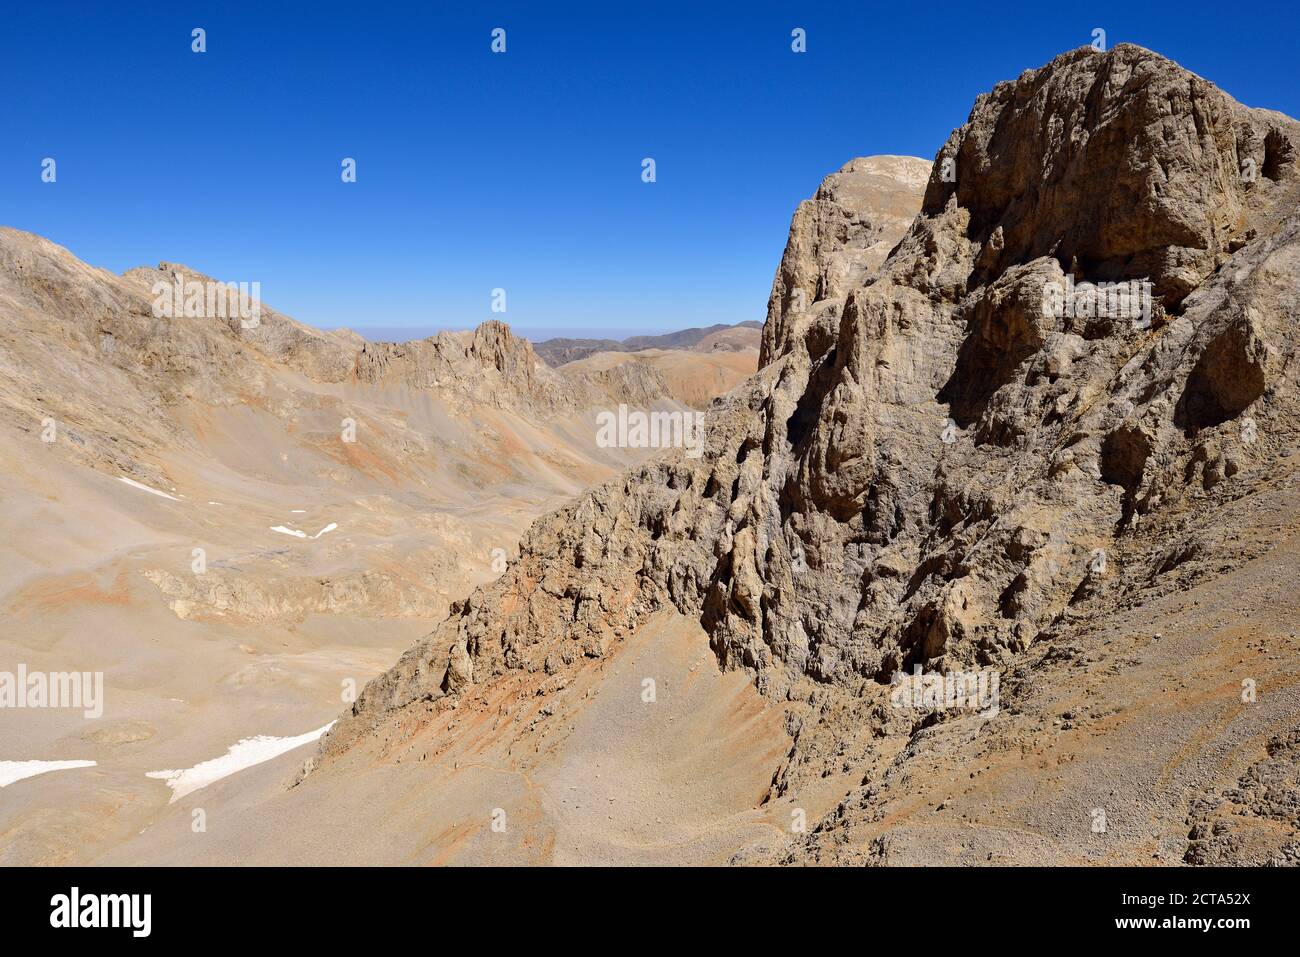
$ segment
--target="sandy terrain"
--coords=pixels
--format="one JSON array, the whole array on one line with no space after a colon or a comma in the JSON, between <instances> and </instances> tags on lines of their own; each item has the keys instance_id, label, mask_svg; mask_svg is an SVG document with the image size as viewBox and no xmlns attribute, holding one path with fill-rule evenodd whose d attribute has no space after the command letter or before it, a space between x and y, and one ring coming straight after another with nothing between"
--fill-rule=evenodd
<instances>
[{"instance_id":1,"label":"sandy terrain","mask_svg":"<svg viewBox=\"0 0 1300 957\"><path fill-rule=\"evenodd\" d=\"M439 713L394 746L359 753L286 791L284 785L304 759L304 753L285 756L186 797L157 816L151 828L97 859L101 863L232 864L236 863L389 864L725 864L738 850L765 851L781 844L792 823L792 801L764 802L773 773L789 747L781 709L762 698L743 673L719 673L698 624L667 612L655 618L607 658L590 664L573 684L555 691L541 674L496 689L470 710ZM193 809L206 813L207 833L192 833ZM653 701L647 700L647 681L654 681Z\"/></svg>"},{"instance_id":2,"label":"sandy terrain","mask_svg":"<svg viewBox=\"0 0 1300 957\"><path fill-rule=\"evenodd\" d=\"M757 351L761 343L762 333L760 328L739 326L709 334L693 346L694 351L710 353L717 352L753 350Z\"/></svg>"},{"instance_id":3,"label":"sandy terrain","mask_svg":"<svg viewBox=\"0 0 1300 957\"><path fill-rule=\"evenodd\" d=\"M737 331L753 345L743 348L704 348L696 347L696 351L649 349L632 352L600 352L560 367L565 372L605 370L629 363L642 363L660 372L668 384L672 394L687 404L701 408L707 406L713 397L724 394L756 372L758 359L757 330L743 328Z\"/></svg>"}]
</instances>

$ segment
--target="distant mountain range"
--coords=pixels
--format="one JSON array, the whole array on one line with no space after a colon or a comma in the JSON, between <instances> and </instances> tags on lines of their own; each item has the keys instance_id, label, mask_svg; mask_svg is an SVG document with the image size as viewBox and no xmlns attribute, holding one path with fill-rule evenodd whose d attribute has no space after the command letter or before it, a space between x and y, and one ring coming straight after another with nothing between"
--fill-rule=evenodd
<instances>
[{"instance_id":1,"label":"distant mountain range","mask_svg":"<svg viewBox=\"0 0 1300 957\"><path fill-rule=\"evenodd\" d=\"M749 348L757 349L761 338L762 322L746 321L734 325L717 324L706 327L694 327L662 335L636 336L621 340L589 338L553 338L534 344L534 350L548 365L555 367L601 352L634 352L647 349L668 349L706 351L739 351Z\"/></svg>"}]
</instances>

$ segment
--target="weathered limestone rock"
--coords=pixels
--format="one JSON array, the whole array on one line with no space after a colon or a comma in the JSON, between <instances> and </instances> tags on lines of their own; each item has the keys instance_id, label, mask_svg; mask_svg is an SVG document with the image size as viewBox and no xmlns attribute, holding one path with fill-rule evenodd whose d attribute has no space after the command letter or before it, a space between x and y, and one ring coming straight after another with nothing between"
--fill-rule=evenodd
<instances>
[{"instance_id":1,"label":"weathered limestone rock","mask_svg":"<svg viewBox=\"0 0 1300 957\"><path fill-rule=\"evenodd\" d=\"M1273 112L1250 109L1158 54L1125 44L1105 53L1076 49L983 95L937 155L919 214L899 241L889 235L909 166L893 158L853 161L797 210L770 298L759 375L709 410L706 455L696 461L668 453L533 526L508 573L456 611L411 656L454 648L442 687L405 664L375 681L322 744L324 756L340 752L434 693L452 698L510 668L574 667L547 652L573 642L597 655L657 607L669 604L701 621L722 668L751 668L760 690L794 703L802 732L774 791L814 779L872 736L898 730L873 707L899 669L1008 668L1028 649L1068 627L1070 606L1109 579L1097 557L1134 540L1141 515L1171 508L1295 441L1300 302L1299 123ZM1147 321L1093 310L1058 315L1046 307L1048 285L1150 281L1155 299ZM882 195L879 175L900 176ZM951 158L955 182L940 175Z\"/></svg>"}]
</instances>

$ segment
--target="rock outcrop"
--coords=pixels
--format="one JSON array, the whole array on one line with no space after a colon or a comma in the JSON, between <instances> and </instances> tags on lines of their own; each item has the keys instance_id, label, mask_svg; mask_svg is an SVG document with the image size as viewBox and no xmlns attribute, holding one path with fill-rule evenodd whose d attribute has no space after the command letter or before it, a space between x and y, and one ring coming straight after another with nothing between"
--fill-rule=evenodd
<instances>
[{"instance_id":1,"label":"rock outcrop","mask_svg":"<svg viewBox=\"0 0 1300 957\"><path fill-rule=\"evenodd\" d=\"M837 334L836 316L849 292L857 288L882 262L907 231L917 213L916 195L927 187L931 164L916 157L878 156L855 159L825 179L813 198L800 204L792 220L787 245L773 285L761 344L760 365L767 365L787 342L809 337L822 341Z\"/></svg>"}]
</instances>

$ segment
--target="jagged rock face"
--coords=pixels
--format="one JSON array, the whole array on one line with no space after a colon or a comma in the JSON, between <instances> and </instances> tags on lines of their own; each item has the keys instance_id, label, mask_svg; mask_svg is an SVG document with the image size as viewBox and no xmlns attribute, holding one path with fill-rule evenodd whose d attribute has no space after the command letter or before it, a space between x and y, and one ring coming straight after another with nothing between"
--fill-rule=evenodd
<instances>
[{"instance_id":1,"label":"jagged rock face","mask_svg":"<svg viewBox=\"0 0 1300 957\"><path fill-rule=\"evenodd\" d=\"M1277 184L1292 177L1295 158L1292 120L1267 111L1246 109L1206 81L1136 47L1126 45L1099 59L1090 49L1076 50L979 98L967 124L953 133L939 157L955 159L955 182L932 179L925 201L926 215L936 215L954 194L958 205L969 212L968 236L981 246L976 281L992 280L1010 264L1051 255L1067 266L1073 261L1091 279L1149 277L1167 305L1175 305L1224 262L1230 249L1277 201Z\"/></svg>"},{"instance_id":2,"label":"jagged rock face","mask_svg":"<svg viewBox=\"0 0 1300 957\"><path fill-rule=\"evenodd\" d=\"M361 381L376 383L402 383L424 388L454 386L468 391L478 401L507 405L521 401L543 410L568 405L570 394L563 378L541 363L527 340L515 336L504 323L489 320L470 332L442 332L426 339L400 343L363 343L356 362L356 376Z\"/></svg>"},{"instance_id":3,"label":"jagged rock face","mask_svg":"<svg viewBox=\"0 0 1300 957\"><path fill-rule=\"evenodd\" d=\"M506 324L488 320L471 332L441 332L427 339L398 343L362 343L356 358L356 377L359 381L381 384L399 383L416 387L454 389L470 400L508 408L522 408L543 415L562 410L621 401L645 406L672 394L664 377L652 369L610 369L595 373L585 370L553 370L538 358L529 340L515 336Z\"/></svg>"},{"instance_id":4,"label":"jagged rock face","mask_svg":"<svg viewBox=\"0 0 1300 957\"><path fill-rule=\"evenodd\" d=\"M1142 533L1141 516L1175 505L1295 444L1296 315L1300 315L1300 181L1293 158L1300 125L1278 114L1245 108L1199 78L1150 51L1124 45L1109 52L1073 51L984 95L937 156L920 214L878 269L881 235L871 193L850 188L864 167L851 163L798 210L772 293L759 375L706 413L707 451L698 461L676 453L642 467L534 526L506 575L453 608L451 617L373 684L322 745L335 754L399 713L406 717L509 669L543 670L561 681L583 656L598 657L654 609L668 603L700 620L723 667L752 667L760 689L808 705L793 718L794 752L776 787L818 771L811 755L846 753L816 742L821 717L851 699L856 717L837 731L841 742L889 725L869 691L904 667L1009 666L1035 641L1050 641L1074 601L1098 583L1092 557ZM1075 281L1151 280L1157 300L1149 323L1117 315L1056 314L1044 309L1047 285ZM944 157L955 157L956 183L944 181ZM1245 159L1254 160L1260 176L1242 180Z\"/></svg>"},{"instance_id":5,"label":"jagged rock face","mask_svg":"<svg viewBox=\"0 0 1300 957\"><path fill-rule=\"evenodd\" d=\"M832 305L842 305L844 298L878 267L907 230L919 209L919 199L929 178L931 163L915 157L876 156L855 159L825 179L813 198L800 204L793 217L786 249L773 284L761 346L760 366L786 351L795 339L813 339L819 344L829 341L837 332Z\"/></svg>"}]
</instances>

